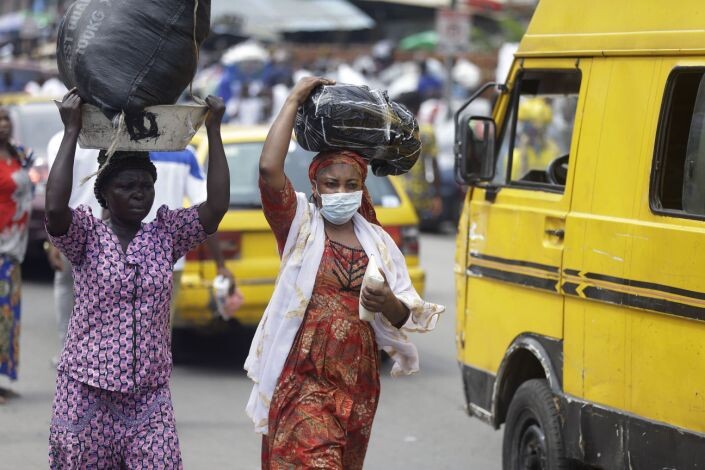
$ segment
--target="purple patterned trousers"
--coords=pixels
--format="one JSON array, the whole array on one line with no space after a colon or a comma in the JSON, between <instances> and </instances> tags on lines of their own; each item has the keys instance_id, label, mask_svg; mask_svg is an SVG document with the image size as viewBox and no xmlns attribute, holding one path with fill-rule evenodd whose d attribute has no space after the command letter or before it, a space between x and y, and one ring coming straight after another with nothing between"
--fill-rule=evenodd
<instances>
[{"instance_id":1,"label":"purple patterned trousers","mask_svg":"<svg viewBox=\"0 0 705 470\"><path fill-rule=\"evenodd\" d=\"M123 393L99 389L75 380L60 372L57 378L50 431L49 446L49 461L51 469L82 469L86 468L107 469L182 469L182 464L170 392L168 386L131 393Z\"/></svg>"}]
</instances>

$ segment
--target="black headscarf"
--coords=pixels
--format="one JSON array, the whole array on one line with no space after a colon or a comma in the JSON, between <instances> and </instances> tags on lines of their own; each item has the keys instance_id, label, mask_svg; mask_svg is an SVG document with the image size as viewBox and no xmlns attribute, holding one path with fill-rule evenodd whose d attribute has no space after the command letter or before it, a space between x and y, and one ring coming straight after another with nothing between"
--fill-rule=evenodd
<instances>
[{"instance_id":1,"label":"black headscarf","mask_svg":"<svg viewBox=\"0 0 705 470\"><path fill-rule=\"evenodd\" d=\"M117 151L108 159L107 154L105 150L101 150L98 158L99 168L94 185L94 193L97 200L103 208L107 208L107 204L102 194L102 191L110 180L117 174L124 170L134 169L147 171L155 182L157 178L157 173L156 168L150 159L148 152L126 151Z\"/></svg>"}]
</instances>

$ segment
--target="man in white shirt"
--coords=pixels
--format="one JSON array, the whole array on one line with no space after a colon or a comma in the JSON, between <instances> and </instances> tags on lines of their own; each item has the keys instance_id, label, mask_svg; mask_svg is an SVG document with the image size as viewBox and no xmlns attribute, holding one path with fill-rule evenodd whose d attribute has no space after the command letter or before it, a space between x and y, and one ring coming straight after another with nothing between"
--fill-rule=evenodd
<instances>
[{"instance_id":1,"label":"man in white shirt","mask_svg":"<svg viewBox=\"0 0 705 470\"><path fill-rule=\"evenodd\" d=\"M150 158L157 170L157 179L155 183L155 199L151 210L145 219L145 223L152 221L156 216L158 210L163 204L172 209L183 207L185 198L192 205L200 204L206 200L206 183L202 169L198 162L193 149L189 147L183 151L167 152L150 152ZM232 274L227 270L217 238L215 234L207 239L209 249L215 259L219 274L226 276L232 283L234 280ZM180 289L181 277L185 263L185 258L181 258L176 263L173 271L172 306L171 310L173 323L174 306Z\"/></svg>"},{"instance_id":2,"label":"man in white shirt","mask_svg":"<svg viewBox=\"0 0 705 470\"><path fill-rule=\"evenodd\" d=\"M49 245L47 251L49 263L55 271L54 280L54 288L55 310L57 321L58 333L62 349L64 343L74 302L73 289L73 277L70 262L57 249ZM83 179L94 174L98 169L98 150L92 149L84 149L77 145L75 156L73 172L73 185L69 205L72 209L82 205L89 206L95 216L101 217L103 210L95 197L92 183L80 184ZM60 131L51 138L47 146L47 154L48 166L50 170L57 154L63 137L63 131ZM54 366L58 361L58 355L51 359Z\"/></svg>"}]
</instances>

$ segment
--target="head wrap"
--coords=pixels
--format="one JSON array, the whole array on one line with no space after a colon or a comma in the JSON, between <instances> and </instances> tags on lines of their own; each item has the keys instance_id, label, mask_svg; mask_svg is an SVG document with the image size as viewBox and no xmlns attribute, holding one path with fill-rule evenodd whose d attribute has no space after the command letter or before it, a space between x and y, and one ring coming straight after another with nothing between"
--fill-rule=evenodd
<instances>
[{"instance_id":1,"label":"head wrap","mask_svg":"<svg viewBox=\"0 0 705 470\"><path fill-rule=\"evenodd\" d=\"M157 172L156 168L150 159L148 152L125 151L116 151L109 159L105 150L101 150L98 157L99 168L94 185L94 193L97 200L103 208L107 208L107 203L102 195L102 191L110 180L119 173L125 170L143 170L148 172L155 182L157 178Z\"/></svg>"},{"instance_id":2,"label":"head wrap","mask_svg":"<svg viewBox=\"0 0 705 470\"><path fill-rule=\"evenodd\" d=\"M330 166L337 164L346 164L354 166L358 171L363 183L363 193L362 202L358 211L368 222L382 226L377 219L375 210L368 190L365 184L368 172L368 168L367 161L360 155L355 152L348 150L331 150L319 153L314 157L309 167L309 179L314 182L318 173L322 170Z\"/></svg>"}]
</instances>

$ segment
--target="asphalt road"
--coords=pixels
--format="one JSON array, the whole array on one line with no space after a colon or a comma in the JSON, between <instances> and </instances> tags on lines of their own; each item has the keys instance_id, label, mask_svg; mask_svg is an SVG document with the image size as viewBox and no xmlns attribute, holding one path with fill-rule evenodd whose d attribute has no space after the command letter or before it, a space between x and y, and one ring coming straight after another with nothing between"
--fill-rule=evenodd
<instances>
[{"instance_id":1,"label":"asphalt road","mask_svg":"<svg viewBox=\"0 0 705 470\"><path fill-rule=\"evenodd\" d=\"M387 365L383 374L381 399L374 425L365 468L374 469L492 470L501 468L501 433L476 420L468 418L464 411L460 374L455 358L454 334L455 320L452 267L454 247L454 237L423 235L421 243L422 263L427 271L427 299L448 306L434 333L414 336L421 355L421 373L413 377L390 378ZM210 338L192 342L197 351L186 364L175 366L172 382L172 391L185 469L259 469L260 441L243 411L251 386L241 367L247 344L232 336L228 338ZM52 283L29 280L24 284L20 378L12 387L21 396L0 407L0 469L47 469L47 440L55 373L49 362L58 345L53 309ZM0 376L0 387L9 383Z\"/></svg>"}]
</instances>

